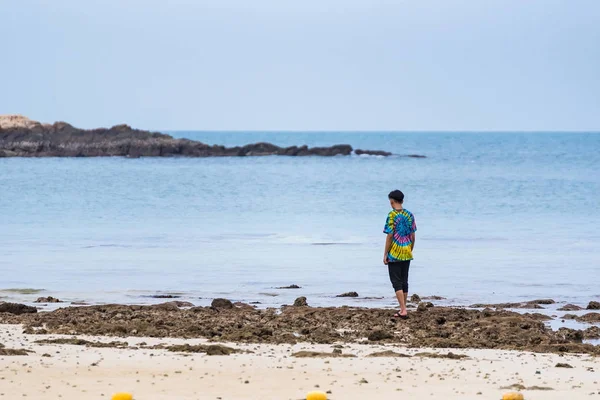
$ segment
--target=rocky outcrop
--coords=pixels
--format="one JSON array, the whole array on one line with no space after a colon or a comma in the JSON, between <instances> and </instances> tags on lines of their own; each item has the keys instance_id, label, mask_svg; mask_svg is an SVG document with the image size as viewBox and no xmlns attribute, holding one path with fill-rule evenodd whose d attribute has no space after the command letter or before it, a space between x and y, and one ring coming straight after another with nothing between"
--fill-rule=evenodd
<instances>
[{"instance_id":1,"label":"rocky outcrop","mask_svg":"<svg viewBox=\"0 0 600 400\"><path fill-rule=\"evenodd\" d=\"M255 156L277 155L282 156L325 156L352 155L353 147L344 144L327 147L310 147L305 146L280 147L269 143L258 143L235 147L214 146L186 139L177 139L165 134L134 129L127 125L119 125L106 129L105 128L89 130L78 129L65 122L57 122L53 124L42 124L24 117L11 115L12 116L0 116L0 157L98 157L102 156L147 157L175 156L198 157ZM377 151L359 150L355 153L388 156L392 153Z\"/></svg>"},{"instance_id":2,"label":"rocky outcrop","mask_svg":"<svg viewBox=\"0 0 600 400\"><path fill-rule=\"evenodd\" d=\"M33 307L22 304L14 303L0 303L0 313L8 313L18 315L26 313L37 313L37 308Z\"/></svg>"},{"instance_id":3,"label":"rocky outcrop","mask_svg":"<svg viewBox=\"0 0 600 400\"><path fill-rule=\"evenodd\" d=\"M595 336L597 332L591 330L584 332L566 329L555 331L534 316L503 310L479 310L445 307L427 307L426 302L420 302L425 312L409 312L410 318L401 322L391 320L393 310L387 309L347 307L314 308L301 304L280 309L266 309L195 307L189 309L165 308L135 305L102 305L87 307L68 307L49 312L16 315L0 312L0 323L22 324L26 334L86 335L124 337L158 337L205 338L215 342L268 343L284 343L311 342L324 344L361 343L367 338L372 342L380 342L411 347L454 349L462 348L516 350L549 353L584 353L600 357L600 346L582 342L582 338Z\"/></svg>"}]
</instances>

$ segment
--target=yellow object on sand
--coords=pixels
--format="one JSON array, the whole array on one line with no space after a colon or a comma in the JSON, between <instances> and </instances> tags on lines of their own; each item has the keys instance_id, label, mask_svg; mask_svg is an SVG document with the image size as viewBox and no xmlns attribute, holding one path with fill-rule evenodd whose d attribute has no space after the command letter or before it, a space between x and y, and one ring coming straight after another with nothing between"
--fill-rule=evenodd
<instances>
[{"instance_id":1,"label":"yellow object on sand","mask_svg":"<svg viewBox=\"0 0 600 400\"><path fill-rule=\"evenodd\" d=\"M503 395L502 400L524 400L524 398L523 394L516 392L511 392Z\"/></svg>"},{"instance_id":2,"label":"yellow object on sand","mask_svg":"<svg viewBox=\"0 0 600 400\"><path fill-rule=\"evenodd\" d=\"M306 400L327 400L327 396L326 393L318 391L312 391L314 392L309 392L306 397Z\"/></svg>"},{"instance_id":3,"label":"yellow object on sand","mask_svg":"<svg viewBox=\"0 0 600 400\"><path fill-rule=\"evenodd\" d=\"M124 392L120 393L117 393L112 396L112 400L133 400L133 395L129 393L125 393Z\"/></svg>"}]
</instances>

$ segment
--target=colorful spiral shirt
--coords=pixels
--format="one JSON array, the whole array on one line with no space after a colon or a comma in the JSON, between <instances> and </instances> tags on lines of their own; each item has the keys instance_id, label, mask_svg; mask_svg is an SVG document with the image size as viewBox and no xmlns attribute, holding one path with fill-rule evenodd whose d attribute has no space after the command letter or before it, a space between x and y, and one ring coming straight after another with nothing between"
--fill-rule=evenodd
<instances>
[{"instance_id":1,"label":"colorful spiral shirt","mask_svg":"<svg viewBox=\"0 0 600 400\"><path fill-rule=\"evenodd\" d=\"M392 244L388 256L388 261L392 262L412 260L413 258L411 247L412 243L411 236L417 229L414 215L409 211L404 209L398 210L393 209L388 215L384 229L384 234L393 234Z\"/></svg>"}]
</instances>

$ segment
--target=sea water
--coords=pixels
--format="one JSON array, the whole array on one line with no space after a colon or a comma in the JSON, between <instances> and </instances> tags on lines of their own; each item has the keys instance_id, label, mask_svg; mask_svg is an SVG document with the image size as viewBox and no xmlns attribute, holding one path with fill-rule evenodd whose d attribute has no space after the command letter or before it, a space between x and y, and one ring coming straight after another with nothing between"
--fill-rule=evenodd
<instances>
[{"instance_id":1,"label":"sea water","mask_svg":"<svg viewBox=\"0 0 600 400\"><path fill-rule=\"evenodd\" d=\"M284 146L297 145L324 146L348 142L355 148L386 150L397 154L389 158L367 156L331 157L167 158L0 158L0 300L30 302L41 296L53 295L63 300L93 303L148 303L164 301L151 296L170 294L199 305L209 304L214 297L258 303L263 307L292 303L295 297L306 296L310 305L343 305L386 306L395 304L386 266L382 264L385 235L381 232L390 207L386 195L395 188L405 192L405 207L415 215L418 228L414 259L410 268L410 292L444 296L447 303L462 305L547 298L584 305L600 296L600 133L556 133L232 132L169 132L175 136L230 146L265 141ZM346 291L357 291L361 297L354 299L334 297ZM424 154L427 158L405 158L405 154ZM276 289L294 283L302 289Z\"/></svg>"}]
</instances>

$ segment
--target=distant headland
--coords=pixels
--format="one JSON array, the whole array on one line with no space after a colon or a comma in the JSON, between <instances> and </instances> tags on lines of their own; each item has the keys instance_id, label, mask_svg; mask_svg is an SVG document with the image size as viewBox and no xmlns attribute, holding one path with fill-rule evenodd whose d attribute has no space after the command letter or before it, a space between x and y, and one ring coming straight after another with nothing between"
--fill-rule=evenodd
<instances>
[{"instance_id":1,"label":"distant headland","mask_svg":"<svg viewBox=\"0 0 600 400\"><path fill-rule=\"evenodd\" d=\"M117 125L110 128L102 128L89 130L79 129L65 122L57 122L53 124L44 124L19 115L0 115L0 157L93 157L118 156L135 158L140 157L171 157L175 156L194 157L216 157L267 156L271 155L288 156L347 156L352 154L363 155L392 156L391 152L355 149L346 144L327 147L315 147L301 146L281 147L268 143L249 144L244 146L228 147L217 145L209 145L201 142L185 139L178 139L166 134L134 129L127 125ZM420 155L407 155L407 157L424 158Z\"/></svg>"}]
</instances>

